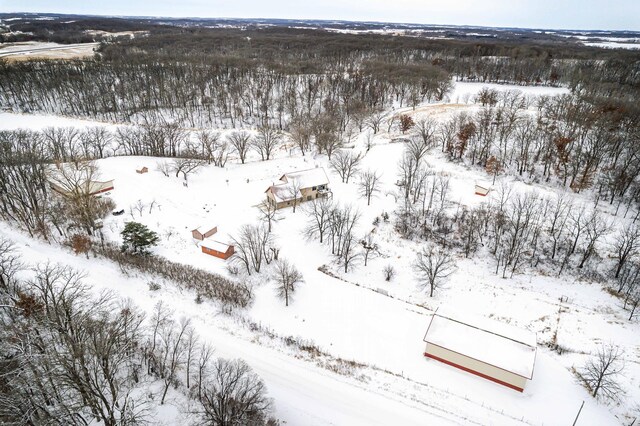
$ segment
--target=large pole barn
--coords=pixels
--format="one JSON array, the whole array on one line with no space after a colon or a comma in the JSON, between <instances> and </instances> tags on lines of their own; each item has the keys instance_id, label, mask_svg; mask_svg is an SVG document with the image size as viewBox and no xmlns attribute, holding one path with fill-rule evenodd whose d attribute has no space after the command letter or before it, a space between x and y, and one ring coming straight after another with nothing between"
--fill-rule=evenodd
<instances>
[{"instance_id":1,"label":"large pole barn","mask_svg":"<svg viewBox=\"0 0 640 426\"><path fill-rule=\"evenodd\" d=\"M491 320L456 316L436 311L433 315L424 338L426 345L424 356L431 358L523 393L527 381L532 379L536 354L536 334L529 331Z\"/></svg>"}]
</instances>

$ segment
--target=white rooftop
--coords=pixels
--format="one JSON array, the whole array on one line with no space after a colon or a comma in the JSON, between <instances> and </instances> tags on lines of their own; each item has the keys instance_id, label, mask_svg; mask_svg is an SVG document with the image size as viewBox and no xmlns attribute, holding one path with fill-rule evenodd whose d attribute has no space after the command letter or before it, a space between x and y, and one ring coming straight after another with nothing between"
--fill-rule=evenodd
<instances>
[{"instance_id":1,"label":"white rooftop","mask_svg":"<svg viewBox=\"0 0 640 426\"><path fill-rule=\"evenodd\" d=\"M301 189L328 184L329 180L323 167L318 167L316 168L286 173L281 177L282 181L291 183L296 182Z\"/></svg>"},{"instance_id":2,"label":"white rooftop","mask_svg":"<svg viewBox=\"0 0 640 426\"><path fill-rule=\"evenodd\" d=\"M484 318L475 318L466 314L462 315L458 314L454 316L447 313L438 311L433 316L425 336L424 341L444 348L513 373L529 379L532 378L536 353L536 338L535 333L506 324Z\"/></svg>"},{"instance_id":3,"label":"white rooftop","mask_svg":"<svg viewBox=\"0 0 640 426\"><path fill-rule=\"evenodd\" d=\"M201 245L207 248L218 251L219 252L225 253L229 247L229 245L218 241L210 240L205 240Z\"/></svg>"},{"instance_id":4,"label":"white rooftop","mask_svg":"<svg viewBox=\"0 0 640 426\"><path fill-rule=\"evenodd\" d=\"M296 188L290 183L279 183L281 184L272 185L270 188L272 193L274 197L277 202L290 201L301 197L300 188Z\"/></svg>"},{"instance_id":5,"label":"white rooftop","mask_svg":"<svg viewBox=\"0 0 640 426\"><path fill-rule=\"evenodd\" d=\"M217 225L209 225L205 226L199 225L197 226L193 226L191 227L191 231L196 231L196 230L202 233L208 232L209 231L217 227Z\"/></svg>"}]
</instances>

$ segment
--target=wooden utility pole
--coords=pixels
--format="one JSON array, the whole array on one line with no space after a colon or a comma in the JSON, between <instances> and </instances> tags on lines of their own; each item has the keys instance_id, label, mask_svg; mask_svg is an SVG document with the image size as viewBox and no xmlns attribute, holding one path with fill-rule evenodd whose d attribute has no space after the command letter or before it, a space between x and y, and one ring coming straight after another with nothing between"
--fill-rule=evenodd
<instances>
[{"instance_id":1,"label":"wooden utility pole","mask_svg":"<svg viewBox=\"0 0 640 426\"><path fill-rule=\"evenodd\" d=\"M577 422L582 409L584 405L584 401L583 401L579 410L574 421L572 426L575 426Z\"/></svg>"}]
</instances>

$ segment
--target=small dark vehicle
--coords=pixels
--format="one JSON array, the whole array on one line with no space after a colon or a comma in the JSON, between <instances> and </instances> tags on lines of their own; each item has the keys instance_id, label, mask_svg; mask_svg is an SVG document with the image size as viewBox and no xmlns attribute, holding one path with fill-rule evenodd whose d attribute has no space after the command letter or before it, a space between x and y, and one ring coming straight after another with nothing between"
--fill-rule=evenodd
<instances>
[{"instance_id":1,"label":"small dark vehicle","mask_svg":"<svg viewBox=\"0 0 640 426\"><path fill-rule=\"evenodd\" d=\"M123 208L122 210L116 211L115 210L112 214L115 216L119 216L123 214L124 214L125 210Z\"/></svg>"}]
</instances>

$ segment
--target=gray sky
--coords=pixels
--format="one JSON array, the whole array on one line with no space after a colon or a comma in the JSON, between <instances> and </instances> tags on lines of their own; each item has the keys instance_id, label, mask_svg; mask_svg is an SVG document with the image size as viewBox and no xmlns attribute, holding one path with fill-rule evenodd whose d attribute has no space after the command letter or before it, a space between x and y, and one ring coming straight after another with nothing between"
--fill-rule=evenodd
<instances>
[{"instance_id":1,"label":"gray sky","mask_svg":"<svg viewBox=\"0 0 640 426\"><path fill-rule=\"evenodd\" d=\"M282 18L297 19L329 19L463 25L567 29L640 30L640 0L362 0L358 1L332 0L299 1L293 0L151 0L145 1L123 0L0 0L0 12L48 12L85 14L190 17Z\"/></svg>"}]
</instances>

